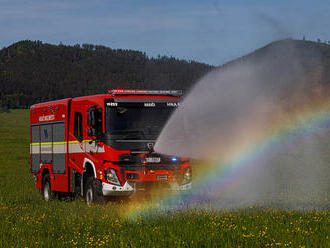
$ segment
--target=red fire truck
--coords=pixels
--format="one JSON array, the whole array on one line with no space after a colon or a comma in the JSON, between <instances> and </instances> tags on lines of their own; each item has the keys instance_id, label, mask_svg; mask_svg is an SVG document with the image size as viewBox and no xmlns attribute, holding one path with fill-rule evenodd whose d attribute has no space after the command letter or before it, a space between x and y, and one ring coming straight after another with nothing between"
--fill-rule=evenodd
<instances>
[{"instance_id":1,"label":"red fire truck","mask_svg":"<svg viewBox=\"0 0 330 248\"><path fill-rule=\"evenodd\" d=\"M36 188L40 190L43 198L47 201L53 198L57 194L66 193L83 196L88 204L95 202L102 202L109 196L129 196L138 191L146 191L155 187L159 187L171 190L187 190L191 188L192 169L188 159L175 156L160 154L153 151L153 146L163 127L171 114L180 103L182 91L160 90L112 90L105 94L64 99L42 103L31 106L30 111L30 150L31 172L35 176Z\"/></svg>"}]
</instances>

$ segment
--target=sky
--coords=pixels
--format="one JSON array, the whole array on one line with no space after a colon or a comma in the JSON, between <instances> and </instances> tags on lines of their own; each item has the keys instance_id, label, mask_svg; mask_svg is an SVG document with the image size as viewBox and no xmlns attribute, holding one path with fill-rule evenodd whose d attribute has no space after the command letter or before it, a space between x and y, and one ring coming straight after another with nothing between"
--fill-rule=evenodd
<instances>
[{"instance_id":1,"label":"sky","mask_svg":"<svg viewBox=\"0 0 330 248\"><path fill-rule=\"evenodd\" d=\"M238 57L245 55L275 40L287 38L302 39L303 35L308 40L330 41L330 1L326 0L206 0L168 0L164 1L154 0L10 0L0 0L0 48L6 47L20 40L40 40L46 43L71 45L87 43L117 48L139 50L145 52L148 56L153 57L160 55L173 56L180 59L193 60L214 65L220 65Z\"/></svg>"}]
</instances>

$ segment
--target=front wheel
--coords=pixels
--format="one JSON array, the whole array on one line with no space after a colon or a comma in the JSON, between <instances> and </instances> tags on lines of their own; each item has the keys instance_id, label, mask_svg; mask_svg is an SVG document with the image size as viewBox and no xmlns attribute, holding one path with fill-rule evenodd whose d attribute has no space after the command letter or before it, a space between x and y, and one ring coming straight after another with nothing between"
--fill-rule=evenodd
<instances>
[{"instance_id":1,"label":"front wheel","mask_svg":"<svg viewBox=\"0 0 330 248\"><path fill-rule=\"evenodd\" d=\"M87 205L91 205L93 203L104 203L106 202L102 192L102 186L101 182L91 177L89 178L88 178L86 183L85 200Z\"/></svg>"}]
</instances>

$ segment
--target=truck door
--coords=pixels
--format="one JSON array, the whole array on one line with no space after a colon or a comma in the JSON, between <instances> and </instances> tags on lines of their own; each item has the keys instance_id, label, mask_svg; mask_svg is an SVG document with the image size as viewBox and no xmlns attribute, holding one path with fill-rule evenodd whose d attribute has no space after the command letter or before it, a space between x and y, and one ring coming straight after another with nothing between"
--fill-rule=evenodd
<instances>
[{"instance_id":1,"label":"truck door","mask_svg":"<svg viewBox=\"0 0 330 248\"><path fill-rule=\"evenodd\" d=\"M74 106L73 105L70 123L69 140L69 152L70 164L71 162L73 168L77 171L82 172L83 168L84 156L85 151L84 140L84 127L85 119L84 112L79 109L79 110L74 108Z\"/></svg>"}]
</instances>

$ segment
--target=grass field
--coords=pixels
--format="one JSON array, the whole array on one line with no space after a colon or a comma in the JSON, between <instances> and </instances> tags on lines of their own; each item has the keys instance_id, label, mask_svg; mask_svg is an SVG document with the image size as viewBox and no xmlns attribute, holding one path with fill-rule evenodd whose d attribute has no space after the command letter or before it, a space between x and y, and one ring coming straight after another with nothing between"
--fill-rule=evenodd
<instances>
[{"instance_id":1,"label":"grass field","mask_svg":"<svg viewBox=\"0 0 330 248\"><path fill-rule=\"evenodd\" d=\"M0 112L0 247L147 247L330 247L330 211L289 211L252 207L235 211L175 210L170 212L160 211L156 217L138 216L131 220L122 216L128 206L123 203L110 203L106 205L100 205L86 206L81 200L71 201L57 201L47 202L42 201L39 193L35 188L33 178L29 171L29 131L28 127L29 117L27 110L15 110L8 114Z\"/></svg>"}]
</instances>

